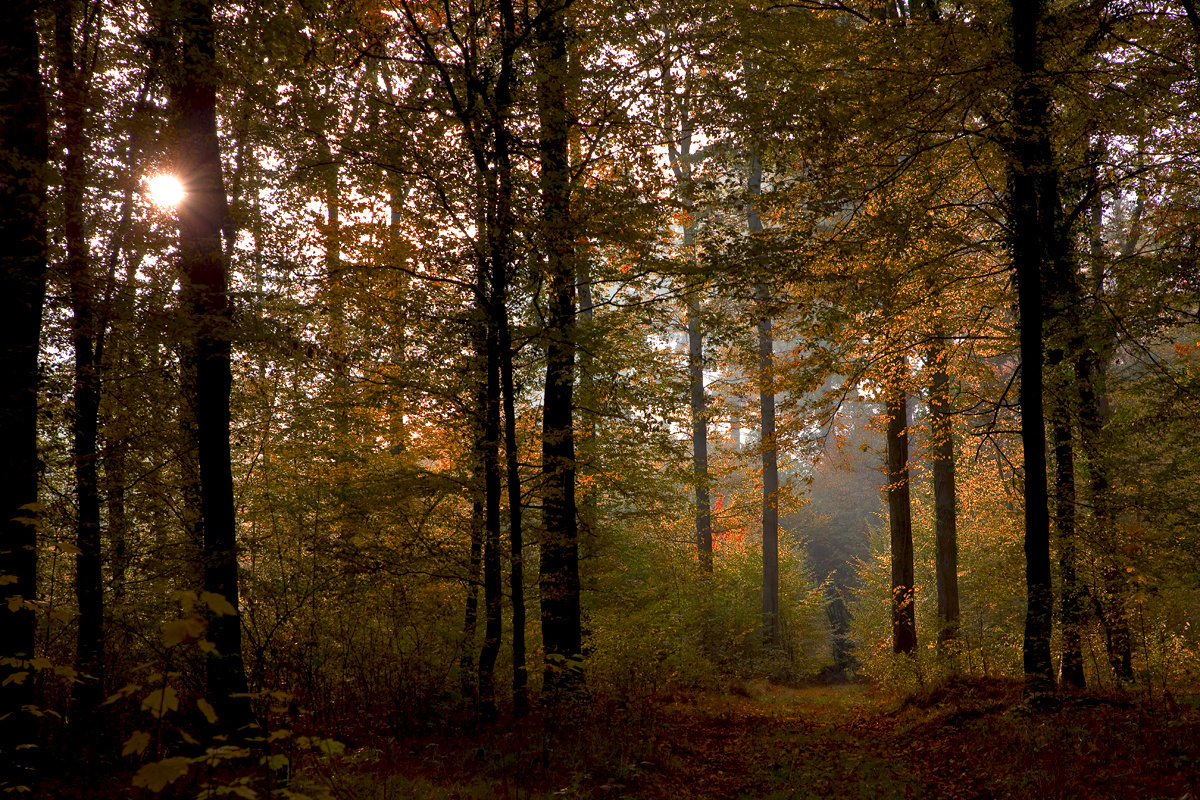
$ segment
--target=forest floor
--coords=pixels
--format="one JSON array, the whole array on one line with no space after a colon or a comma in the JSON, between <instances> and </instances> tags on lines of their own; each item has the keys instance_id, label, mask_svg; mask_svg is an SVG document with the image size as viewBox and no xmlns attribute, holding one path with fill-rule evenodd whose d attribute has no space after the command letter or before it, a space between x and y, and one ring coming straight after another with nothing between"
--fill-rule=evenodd
<instances>
[{"instance_id":1,"label":"forest floor","mask_svg":"<svg viewBox=\"0 0 1200 800\"><path fill-rule=\"evenodd\" d=\"M904 700L879 700L862 686L788 688L755 682L724 693L694 693L633 705L616 703L602 713L579 714L493 729L483 743L452 737L416 739L384 748L355 750L339 765L328 764L321 775L337 800L482 799L806 800L810 798L947 800L1109 798L1162 798L1200 800L1200 710L1193 704L1168 701L1149 703L1126 697L1062 694L1030 702L1024 699L1018 683L962 681Z\"/></svg>"}]
</instances>

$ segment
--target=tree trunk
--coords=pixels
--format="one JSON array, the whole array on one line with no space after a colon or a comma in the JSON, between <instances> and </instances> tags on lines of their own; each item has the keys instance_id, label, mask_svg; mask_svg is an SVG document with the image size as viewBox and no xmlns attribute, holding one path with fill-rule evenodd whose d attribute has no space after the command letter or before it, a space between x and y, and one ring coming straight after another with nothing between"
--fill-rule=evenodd
<instances>
[{"instance_id":1,"label":"tree trunk","mask_svg":"<svg viewBox=\"0 0 1200 800\"><path fill-rule=\"evenodd\" d=\"M9 331L0 350L0 451L0 573L8 581L0 590L0 668L0 776L0 788L27 784L33 776L23 769L23 752L16 747L34 742L35 727L22 708L33 702L34 679L8 679L29 669L25 662L34 656L36 620L31 602L37 598L37 487L40 468L37 450L38 357L46 281L45 168L48 159L46 109L39 69L37 13L40 4L31 0L13 0L0 5L0 134L0 242L0 317Z\"/></svg>"},{"instance_id":2,"label":"tree trunk","mask_svg":"<svg viewBox=\"0 0 1200 800\"><path fill-rule=\"evenodd\" d=\"M689 345L690 406L692 421L693 470L696 483L696 537L701 569L706 573L713 573L713 538L711 505L708 483L707 415L704 376L703 336L701 326L701 311L698 293L688 300L687 324ZM690 228L684 232L686 240Z\"/></svg>"},{"instance_id":3,"label":"tree trunk","mask_svg":"<svg viewBox=\"0 0 1200 800\"><path fill-rule=\"evenodd\" d=\"M762 468L762 545L763 571L762 610L765 644L778 644L781 640L781 624L779 600L778 509L779 480L776 442L772 323L769 313L770 293L764 282L756 285L756 299L761 306L761 317L757 325L758 347L761 464ZM756 154L752 151L747 193L753 198L760 194L762 170ZM747 223L751 235L761 232L763 227L757 206L752 201L747 208Z\"/></svg>"},{"instance_id":4,"label":"tree trunk","mask_svg":"<svg viewBox=\"0 0 1200 800\"><path fill-rule=\"evenodd\" d=\"M542 542L539 580L543 645L546 659L543 684L550 693L577 686L582 680L582 631L575 494L575 462L573 420L575 278L569 152L571 121L568 106L567 32L563 8L542 8L542 18L535 33L540 77L538 96L540 131L542 227L549 298L546 333L547 357L543 410L544 537Z\"/></svg>"},{"instance_id":5,"label":"tree trunk","mask_svg":"<svg viewBox=\"0 0 1200 800\"><path fill-rule=\"evenodd\" d=\"M217 66L215 56L212 0L182 0L178 22L182 59L170 86L170 106L177 128L176 169L187 193L178 210L184 303L192 312L195 337L191 355L194 360L197 449L199 462L205 591L221 596L235 609L232 615L213 614L207 634L217 651L206 659L207 688L222 727L231 734L253 720L248 699L234 696L248 691L241 650L236 529L230 442L230 396L232 384L230 330L232 312L227 287L227 265L221 237L230 221L219 149L216 113Z\"/></svg>"},{"instance_id":6,"label":"tree trunk","mask_svg":"<svg viewBox=\"0 0 1200 800\"><path fill-rule=\"evenodd\" d=\"M485 370L485 385L481 460L484 483L485 509L485 530L483 554L485 625L484 643L479 657L479 688L481 712L488 720L496 717L496 704L494 671L501 644L502 634L501 606L502 598L501 556L500 552L502 477L499 461L500 425L499 334L495 324L494 309L490 308L495 299L482 290L489 308L483 312L482 333L484 351L480 360Z\"/></svg>"},{"instance_id":7,"label":"tree trunk","mask_svg":"<svg viewBox=\"0 0 1200 800\"><path fill-rule=\"evenodd\" d=\"M1023 652L1026 686L1031 692L1052 689L1054 684L1050 647L1053 609L1049 539L1049 520L1043 399L1043 279L1047 254L1054 231L1050 218L1056 198L1047 196L1046 184L1052 177L1053 168L1049 137L1050 111L1039 38L1045 11L1045 0L1011 0L1013 12L1010 19L1017 76L1013 91L1013 137L1011 157L1010 224L1019 321L1021 436L1023 446L1027 604Z\"/></svg>"},{"instance_id":8,"label":"tree trunk","mask_svg":"<svg viewBox=\"0 0 1200 800\"><path fill-rule=\"evenodd\" d=\"M1069 405L1066 401L1065 387L1059 387L1051 414L1055 461L1055 525L1058 535L1059 565L1061 585L1060 615L1062 628L1062 651L1061 676L1063 685L1076 688L1084 688L1085 682L1081 628L1083 620L1083 600L1076 569L1077 525L1074 450ZM1052 352L1051 361L1061 361L1061 352L1057 356Z\"/></svg>"},{"instance_id":9,"label":"tree trunk","mask_svg":"<svg viewBox=\"0 0 1200 800\"><path fill-rule=\"evenodd\" d=\"M914 557L913 550L908 459L908 444L907 405L904 383L906 369L904 360L900 357L895 366L890 381L886 403L887 425L887 468L888 484L887 493L891 542L891 561L893 652L912 654L916 648Z\"/></svg>"},{"instance_id":10,"label":"tree trunk","mask_svg":"<svg viewBox=\"0 0 1200 800\"><path fill-rule=\"evenodd\" d=\"M950 651L946 644L957 638L960 616L958 579L957 527L955 474L955 459L949 377L946 371L947 357L944 332L938 330L935 335L929 358L933 371L930 401L935 511L935 550L938 618L939 626L937 642L939 655L947 655Z\"/></svg>"},{"instance_id":11,"label":"tree trunk","mask_svg":"<svg viewBox=\"0 0 1200 800\"><path fill-rule=\"evenodd\" d=\"M96 289L85 228L84 207L85 174L84 165L86 107L82 84L75 62L72 1L60 0L54 9L59 91L61 96L63 167L61 195L66 268L72 314L71 331L74 356L74 412L72 420L73 451L76 488L76 590L79 612L77 635L76 670L81 674L72 687L72 723L77 734L84 734L92 725L92 717L104 696L104 616L100 526L101 506L98 475L98 432L101 385L99 356L102 323L96 310Z\"/></svg>"},{"instance_id":12,"label":"tree trunk","mask_svg":"<svg viewBox=\"0 0 1200 800\"><path fill-rule=\"evenodd\" d=\"M475 488L470 521L470 546L468 566L467 593L465 604L463 631L463 649L460 658L460 691L465 699L476 699L477 685L476 680L474 650L476 639L479 589L481 574L483 541L485 525L483 495ZM478 484L482 485L482 471L477 468L475 477Z\"/></svg>"},{"instance_id":13,"label":"tree trunk","mask_svg":"<svg viewBox=\"0 0 1200 800\"><path fill-rule=\"evenodd\" d=\"M1105 376L1101 361L1094 349L1087 349L1076 357L1074 366L1080 406L1079 413L1082 445L1088 468L1090 501L1093 510L1094 540L1110 547L1117 547L1109 479L1102 446L1102 431L1104 423L1102 401ZM1119 559L1110 556L1110 565L1105 569L1103 615L1109 661L1115 677L1126 681L1132 679L1132 642L1127 607L1128 590Z\"/></svg>"},{"instance_id":14,"label":"tree trunk","mask_svg":"<svg viewBox=\"0 0 1200 800\"><path fill-rule=\"evenodd\" d=\"M512 614L513 699L515 717L522 717L528 712L528 674L525 639L526 611L524 595L523 544L523 505L519 467L520 463L516 429L515 392L510 322L505 311L500 328L501 386L505 416L504 427L509 516L509 529L511 552L510 587Z\"/></svg>"}]
</instances>

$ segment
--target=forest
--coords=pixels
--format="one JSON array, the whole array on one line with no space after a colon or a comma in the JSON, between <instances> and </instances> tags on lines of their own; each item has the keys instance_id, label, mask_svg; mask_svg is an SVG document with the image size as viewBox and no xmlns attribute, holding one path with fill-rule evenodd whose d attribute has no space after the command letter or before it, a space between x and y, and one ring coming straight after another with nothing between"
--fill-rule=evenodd
<instances>
[{"instance_id":1,"label":"forest","mask_svg":"<svg viewBox=\"0 0 1200 800\"><path fill-rule=\"evenodd\" d=\"M9 320L0 358L0 787L12 797L385 799L398 798L1200 798L1200 27L1196 0L5 0L0 8L0 316Z\"/></svg>"}]
</instances>

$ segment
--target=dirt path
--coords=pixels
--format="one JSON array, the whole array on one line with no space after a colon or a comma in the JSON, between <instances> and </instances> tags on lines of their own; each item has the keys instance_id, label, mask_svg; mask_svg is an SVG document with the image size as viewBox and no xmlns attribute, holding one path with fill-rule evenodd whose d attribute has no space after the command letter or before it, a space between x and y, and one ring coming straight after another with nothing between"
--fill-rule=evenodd
<instances>
[{"instance_id":1,"label":"dirt path","mask_svg":"<svg viewBox=\"0 0 1200 800\"><path fill-rule=\"evenodd\" d=\"M767 686L753 696L704 696L690 703L673 706L667 713L660 760L653 771L657 780L640 781L631 797L692 798L702 800L806 800L810 798L873 798L878 800L931 797L912 777L907 761L885 738L865 725L871 718L865 693L860 687L789 689Z\"/></svg>"},{"instance_id":2,"label":"dirt path","mask_svg":"<svg viewBox=\"0 0 1200 800\"><path fill-rule=\"evenodd\" d=\"M690 798L694 800L1005 800L1129 799L1197 800L1200 780L1200 713L1195 709L1169 712L1116 698L1058 695L1041 705L1021 701L1019 685L994 684L963 685L899 708L882 709L858 686L793 689L757 685L750 696L702 696L667 708L658 759L635 784L607 796L630 798Z\"/></svg>"}]
</instances>

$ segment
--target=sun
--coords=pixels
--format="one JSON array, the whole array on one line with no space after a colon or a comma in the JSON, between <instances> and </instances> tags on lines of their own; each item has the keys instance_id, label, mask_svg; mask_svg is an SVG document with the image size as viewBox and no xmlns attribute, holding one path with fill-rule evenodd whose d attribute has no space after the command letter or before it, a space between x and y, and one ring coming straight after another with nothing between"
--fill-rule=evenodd
<instances>
[{"instance_id":1,"label":"sun","mask_svg":"<svg viewBox=\"0 0 1200 800\"><path fill-rule=\"evenodd\" d=\"M156 205L163 208L171 208L179 204L185 196L185 191L181 182L175 176L167 174L160 174L148 178L146 182L151 200Z\"/></svg>"}]
</instances>

